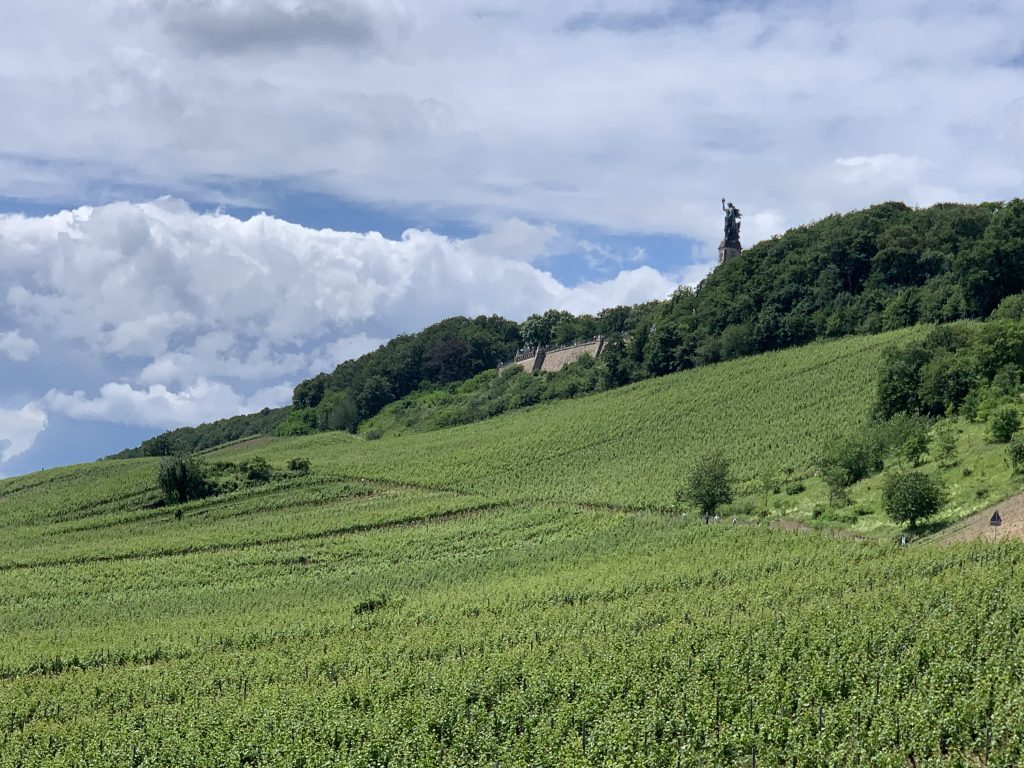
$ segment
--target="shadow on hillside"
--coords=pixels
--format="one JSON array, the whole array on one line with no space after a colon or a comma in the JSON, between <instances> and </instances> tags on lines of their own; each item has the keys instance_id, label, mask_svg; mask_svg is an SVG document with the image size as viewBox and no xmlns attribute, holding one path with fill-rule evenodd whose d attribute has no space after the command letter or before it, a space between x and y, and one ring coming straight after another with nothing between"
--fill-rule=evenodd
<instances>
[{"instance_id":1,"label":"shadow on hillside","mask_svg":"<svg viewBox=\"0 0 1024 768\"><path fill-rule=\"evenodd\" d=\"M913 526L907 527L905 534L913 539L918 539L934 535L948 528L957 521L948 519L936 520L921 522Z\"/></svg>"}]
</instances>

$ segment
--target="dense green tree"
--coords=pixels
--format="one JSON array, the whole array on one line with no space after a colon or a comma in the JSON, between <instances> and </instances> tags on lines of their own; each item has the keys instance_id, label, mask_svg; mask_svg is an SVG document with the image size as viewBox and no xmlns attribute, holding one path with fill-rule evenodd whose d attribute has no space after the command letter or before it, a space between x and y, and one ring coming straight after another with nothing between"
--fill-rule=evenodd
<instances>
[{"instance_id":1,"label":"dense green tree","mask_svg":"<svg viewBox=\"0 0 1024 768\"><path fill-rule=\"evenodd\" d=\"M884 351L879 372L877 402L877 409L881 417L888 418L898 413L918 413L921 409L920 384L920 371L929 358L927 350L920 343L913 343L903 347L890 347Z\"/></svg>"},{"instance_id":2,"label":"dense green tree","mask_svg":"<svg viewBox=\"0 0 1024 768\"><path fill-rule=\"evenodd\" d=\"M1024 320L1024 292L1005 297L992 313L990 317L994 320L1020 321Z\"/></svg>"},{"instance_id":3,"label":"dense green tree","mask_svg":"<svg viewBox=\"0 0 1024 768\"><path fill-rule=\"evenodd\" d=\"M334 430L355 431L359 421L358 411L354 399L347 390L336 392L331 392L326 395L318 407L318 426L320 430Z\"/></svg>"},{"instance_id":4,"label":"dense green tree","mask_svg":"<svg viewBox=\"0 0 1024 768\"><path fill-rule=\"evenodd\" d=\"M997 443L1008 443L1013 435L1020 429L1021 423L1020 412L1016 407L1007 405L999 408L992 413L989 426L990 434L993 441Z\"/></svg>"},{"instance_id":5,"label":"dense green tree","mask_svg":"<svg viewBox=\"0 0 1024 768\"><path fill-rule=\"evenodd\" d=\"M1024 201L1016 199L996 209L989 224L980 240L975 243L960 261L959 268L966 291L969 306L974 316L985 316L995 309L1004 297L1024 291Z\"/></svg>"},{"instance_id":6,"label":"dense green tree","mask_svg":"<svg viewBox=\"0 0 1024 768\"><path fill-rule=\"evenodd\" d=\"M733 480L729 461L720 453L712 453L702 457L691 467L684 480L684 484L678 489L676 495L677 501L690 503L704 515L714 515L719 507L732 501L733 497Z\"/></svg>"},{"instance_id":7,"label":"dense green tree","mask_svg":"<svg viewBox=\"0 0 1024 768\"><path fill-rule=\"evenodd\" d=\"M164 457L159 465L157 475L157 484L165 500L170 503L182 504L186 502L203 498L211 492L211 485L208 481L206 467L197 456L190 454L180 454L180 455ZM175 516L181 517L180 510Z\"/></svg>"},{"instance_id":8,"label":"dense green tree","mask_svg":"<svg viewBox=\"0 0 1024 768\"><path fill-rule=\"evenodd\" d=\"M1007 447L1008 454L1013 472L1016 474L1024 473L1024 432L1018 431L1012 435Z\"/></svg>"},{"instance_id":9,"label":"dense green tree","mask_svg":"<svg viewBox=\"0 0 1024 768\"><path fill-rule=\"evenodd\" d=\"M883 481L882 496L883 509L890 518L899 523L908 523L912 526L937 514L946 503L946 493L941 483L937 478L917 470L895 471L888 473Z\"/></svg>"},{"instance_id":10,"label":"dense green tree","mask_svg":"<svg viewBox=\"0 0 1024 768\"><path fill-rule=\"evenodd\" d=\"M625 345L621 337L616 336L608 339L601 357L601 381L603 389L610 389L619 387L629 383L632 377L630 362L625 351Z\"/></svg>"},{"instance_id":11,"label":"dense green tree","mask_svg":"<svg viewBox=\"0 0 1024 768\"><path fill-rule=\"evenodd\" d=\"M365 380L356 398L356 404L361 418L365 418L376 413L385 405L393 400L394 396L389 383L383 376L375 375Z\"/></svg>"}]
</instances>

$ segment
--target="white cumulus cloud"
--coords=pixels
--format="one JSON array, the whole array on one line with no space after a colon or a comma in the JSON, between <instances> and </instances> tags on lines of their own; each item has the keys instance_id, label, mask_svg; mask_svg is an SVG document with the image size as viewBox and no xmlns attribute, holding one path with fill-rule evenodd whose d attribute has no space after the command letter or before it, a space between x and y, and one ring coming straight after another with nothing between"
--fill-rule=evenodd
<instances>
[{"instance_id":1,"label":"white cumulus cloud","mask_svg":"<svg viewBox=\"0 0 1024 768\"><path fill-rule=\"evenodd\" d=\"M192 425L215 420L231 414L257 411L265 407L276 407L288 403L291 398L291 386L283 385L262 389L247 397L239 396L229 385L200 378L192 386L173 392L163 385L154 385L142 390L123 383L111 383L101 386L98 396L90 398L81 390L69 393L52 390L41 400L47 409L78 419L106 421L123 424L165 428L187 424Z\"/></svg>"},{"instance_id":2,"label":"white cumulus cloud","mask_svg":"<svg viewBox=\"0 0 1024 768\"><path fill-rule=\"evenodd\" d=\"M61 368L67 377L37 394L37 408L70 417L160 428L191 424L287 403L296 381L372 350L399 333L412 332L451 315L499 314L516 320L556 306L580 313L669 296L676 283L647 265L621 271L609 279L567 286L532 262L552 239L564 239L555 228L516 221L498 223L485 235L460 239L412 228L395 240L382 235L309 228L261 213L246 220L219 212L198 212L178 199L162 198L151 202L86 206L48 216L0 215L0 283L7 286L0 312L59 353L76 357ZM27 357L36 345L19 334L7 335L5 351ZM82 364L98 382L89 390L73 379Z\"/></svg>"},{"instance_id":3,"label":"white cumulus cloud","mask_svg":"<svg viewBox=\"0 0 1024 768\"><path fill-rule=\"evenodd\" d=\"M0 409L0 463L6 462L23 453L32 447L38 435L46 429L48 420L45 412L37 404L30 403L17 410L10 410Z\"/></svg>"},{"instance_id":4,"label":"white cumulus cloud","mask_svg":"<svg viewBox=\"0 0 1024 768\"><path fill-rule=\"evenodd\" d=\"M18 362L24 362L39 353L39 346L34 340L22 336L18 330L0 333L0 351L6 355L12 360Z\"/></svg>"}]
</instances>

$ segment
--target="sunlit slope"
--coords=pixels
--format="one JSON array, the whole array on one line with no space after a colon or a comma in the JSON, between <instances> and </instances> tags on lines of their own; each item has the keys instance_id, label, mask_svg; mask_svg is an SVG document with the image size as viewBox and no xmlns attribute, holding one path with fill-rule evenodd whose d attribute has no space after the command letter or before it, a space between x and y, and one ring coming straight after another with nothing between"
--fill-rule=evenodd
<instances>
[{"instance_id":1,"label":"sunlit slope","mask_svg":"<svg viewBox=\"0 0 1024 768\"><path fill-rule=\"evenodd\" d=\"M732 459L739 480L750 480L766 469L779 474L789 466L798 474L807 470L820 446L829 438L856 428L868 414L873 400L877 365L884 346L920 331L911 330L875 336L847 338L701 368L588 397L538 406L475 424L427 433L370 441L336 433L263 442L257 447L238 446L218 453L225 457L258 453L280 462L293 455L306 455L317 464L354 476L393 480L483 494L493 498L583 501L635 505L671 503L682 472L697 455L718 448Z\"/></svg>"},{"instance_id":2,"label":"sunlit slope","mask_svg":"<svg viewBox=\"0 0 1024 768\"><path fill-rule=\"evenodd\" d=\"M109 461L0 481L0 768L154 766L568 766L845 765L951 765L1019 765L1024 759L1024 595L1013 575L1024 565L1024 544L909 546L790 533L763 525L699 525L672 515L621 510L668 501L688 458L717 445L734 457L742 478L768 466L804 466L829 431L853 427L869 409L882 338L843 341L700 370L573 402L565 402L458 429L370 443L344 435L266 441L219 450L212 460L265 454L280 471L288 458L307 456L313 471L174 508L154 506L156 460Z\"/></svg>"}]
</instances>

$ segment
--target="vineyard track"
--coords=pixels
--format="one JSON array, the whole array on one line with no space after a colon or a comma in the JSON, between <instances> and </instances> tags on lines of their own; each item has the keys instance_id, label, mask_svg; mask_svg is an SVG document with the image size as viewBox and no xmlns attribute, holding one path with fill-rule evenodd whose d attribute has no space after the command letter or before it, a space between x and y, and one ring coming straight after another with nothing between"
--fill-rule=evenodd
<instances>
[{"instance_id":1,"label":"vineyard track","mask_svg":"<svg viewBox=\"0 0 1024 768\"><path fill-rule=\"evenodd\" d=\"M971 516L928 539L940 543L962 542L983 538L994 541L1008 539L1024 539L1024 493L1010 497ZM995 511L999 513L1002 521L1000 526L994 527L989 523Z\"/></svg>"}]
</instances>

